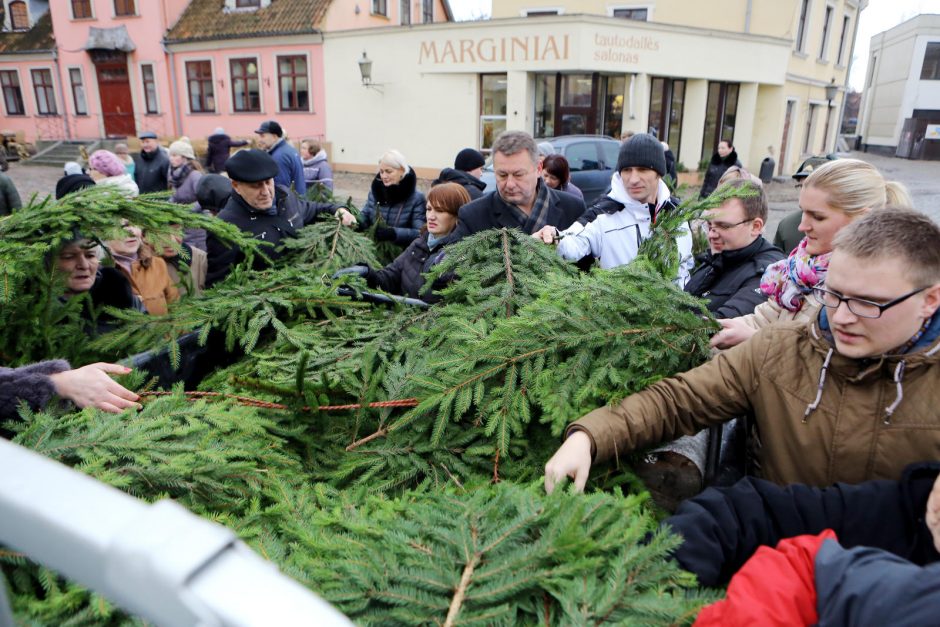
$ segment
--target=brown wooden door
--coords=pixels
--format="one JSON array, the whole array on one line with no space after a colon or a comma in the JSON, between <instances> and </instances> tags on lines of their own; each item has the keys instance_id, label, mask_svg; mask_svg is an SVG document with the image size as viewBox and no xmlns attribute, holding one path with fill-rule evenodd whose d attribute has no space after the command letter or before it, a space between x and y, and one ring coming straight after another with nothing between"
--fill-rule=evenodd
<instances>
[{"instance_id":1,"label":"brown wooden door","mask_svg":"<svg viewBox=\"0 0 940 627\"><path fill-rule=\"evenodd\" d=\"M96 62L97 77L103 117L105 132L108 137L123 137L132 136L136 133L134 112L126 60L121 53L121 60L109 59Z\"/></svg>"}]
</instances>

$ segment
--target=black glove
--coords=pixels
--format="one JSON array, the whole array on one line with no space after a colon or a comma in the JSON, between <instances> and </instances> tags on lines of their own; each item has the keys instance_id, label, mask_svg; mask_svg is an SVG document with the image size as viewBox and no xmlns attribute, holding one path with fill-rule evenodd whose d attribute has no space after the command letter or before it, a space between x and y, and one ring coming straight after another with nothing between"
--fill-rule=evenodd
<instances>
[{"instance_id":1,"label":"black glove","mask_svg":"<svg viewBox=\"0 0 940 627\"><path fill-rule=\"evenodd\" d=\"M368 265L364 263L361 263L350 267L343 268L337 271L332 275L332 279L335 280L345 275L351 275L365 276L369 273L370 269Z\"/></svg>"},{"instance_id":2,"label":"black glove","mask_svg":"<svg viewBox=\"0 0 940 627\"><path fill-rule=\"evenodd\" d=\"M375 231L375 237L377 241L394 241L397 235L395 229L391 227L382 226L378 226Z\"/></svg>"}]
</instances>

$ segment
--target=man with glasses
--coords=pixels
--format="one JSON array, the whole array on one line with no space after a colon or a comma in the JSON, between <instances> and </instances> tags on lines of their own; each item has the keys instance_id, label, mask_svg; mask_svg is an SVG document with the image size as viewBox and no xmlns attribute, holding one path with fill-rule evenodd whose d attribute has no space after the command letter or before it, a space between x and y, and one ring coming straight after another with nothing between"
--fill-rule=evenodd
<instances>
[{"instance_id":1,"label":"man with glasses","mask_svg":"<svg viewBox=\"0 0 940 627\"><path fill-rule=\"evenodd\" d=\"M768 200L762 186L746 178L728 181L722 189L731 189L740 195L729 199L705 214L709 251L696 257L696 265L684 290L689 293L707 299L707 309L718 318L731 318L752 313L755 307L767 299L760 289L760 280L769 265L784 258L784 254L762 236L768 212Z\"/></svg>"},{"instance_id":2,"label":"man with glasses","mask_svg":"<svg viewBox=\"0 0 940 627\"><path fill-rule=\"evenodd\" d=\"M546 464L546 489L551 492L559 480L572 476L578 489L583 489L592 465L753 412L757 429L757 460L761 476L777 484L801 483L822 487L836 482L857 483L872 479L899 479L906 464L939 458L940 442L940 316L934 315L940 305L940 230L929 218L911 209L876 210L844 228L835 238L825 288L816 295L825 306L813 322L775 324L695 369L661 381L611 407L600 407L568 426L565 443Z\"/></svg>"}]
</instances>

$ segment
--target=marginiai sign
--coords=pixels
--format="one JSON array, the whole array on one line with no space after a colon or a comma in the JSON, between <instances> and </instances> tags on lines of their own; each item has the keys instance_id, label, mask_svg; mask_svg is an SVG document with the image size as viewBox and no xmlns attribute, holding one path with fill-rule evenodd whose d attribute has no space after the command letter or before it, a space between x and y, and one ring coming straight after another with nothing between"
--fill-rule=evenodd
<instances>
[{"instance_id":1,"label":"marginiai sign","mask_svg":"<svg viewBox=\"0 0 940 627\"><path fill-rule=\"evenodd\" d=\"M420 41L418 61L419 65L429 65L436 66L454 64L532 62L556 62L569 60L571 46L568 34L556 36L544 35L493 37L449 39L444 41L428 40Z\"/></svg>"}]
</instances>

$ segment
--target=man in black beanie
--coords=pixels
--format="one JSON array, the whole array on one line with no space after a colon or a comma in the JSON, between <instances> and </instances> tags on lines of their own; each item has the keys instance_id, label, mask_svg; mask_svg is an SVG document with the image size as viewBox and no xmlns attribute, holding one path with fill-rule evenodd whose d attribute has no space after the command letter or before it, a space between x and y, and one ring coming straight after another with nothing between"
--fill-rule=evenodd
<instances>
[{"instance_id":1,"label":"man in black beanie","mask_svg":"<svg viewBox=\"0 0 940 627\"><path fill-rule=\"evenodd\" d=\"M337 204L303 201L288 188L282 185L275 185L274 180L279 171L277 163L267 152L257 149L241 150L227 160L225 167L231 181L232 193L217 217L236 226L268 245L263 248L263 253L267 258L254 257L254 269L262 269L283 254L278 246L282 239L296 237L299 228L314 221L322 214L335 214L346 211ZM234 266L245 258L238 246L228 247L210 233L207 238L208 268L206 276L206 287L210 286L226 277Z\"/></svg>"},{"instance_id":2,"label":"man in black beanie","mask_svg":"<svg viewBox=\"0 0 940 627\"><path fill-rule=\"evenodd\" d=\"M454 162L454 167L442 169L437 179L432 182L432 186L443 183L452 182L459 184L465 188L470 195L471 201L481 197L487 185L480 179L485 161L483 155L478 151L472 148L464 148L457 155Z\"/></svg>"},{"instance_id":3,"label":"man in black beanie","mask_svg":"<svg viewBox=\"0 0 940 627\"><path fill-rule=\"evenodd\" d=\"M672 196L662 177L667 172L663 146L654 136L645 133L635 135L621 145L617 165L617 172L612 175L610 193L597 201L568 229L562 232L547 226L533 235L548 243L558 242L558 253L565 259L576 261L589 254L598 260L602 268L610 268L626 264L635 258L641 242L649 238L661 212L674 210L680 202ZM693 263L691 233L687 229L678 239L680 267L676 282L681 287L686 283Z\"/></svg>"}]
</instances>

